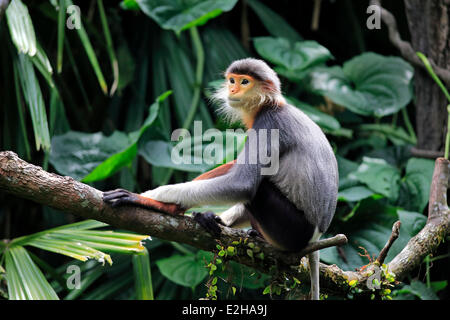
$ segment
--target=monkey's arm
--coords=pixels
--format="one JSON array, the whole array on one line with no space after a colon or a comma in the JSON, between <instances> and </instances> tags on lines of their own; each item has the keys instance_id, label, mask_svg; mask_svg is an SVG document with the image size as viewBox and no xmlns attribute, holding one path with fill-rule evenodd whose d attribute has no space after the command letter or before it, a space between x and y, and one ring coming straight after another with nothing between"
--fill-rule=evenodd
<instances>
[{"instance_id":1,"label":"monkey's arm","mask_svg":"<svg viewBox=\"0 0 450 320\"><path fill-rule=\"evenodd\" d=\"M167 203L155 200L147 196L136 194L123 189L118 189L110 191L104 192L103 196L103 200L113 206L126 205L134 205L146 208L154 209L158 211L173 214L180 214L185 212L186 208L173 203ZM201 180L213 178L227 173L232 167L236 161L235 160L218 167L203 174L193 180Z\"/></svg>"},{"instance_id":2,"label":"monkey's arm","mask_svg":"<svg viewBox=\"0 0 450 320\"><path fill-rule=\"evenodd\" d=\"M202 180L196 180L189 182L163 186L157 188L143 193L140 195L149 198L166 203L175 203L182 207L187 208L209 204L234 204L238 202L245 202L249 200L258 184L259 178L257 166L253 165L236 164L232 169L223 175L208 179Z\"/></svg>"},{"instance_id":3,"label":"monkey's arm","mask_svg":"<svg viewBox=\"0 0 450 320\"><path fill-rule=\"evenodd\" d=\"M227 204L246 203L252 198L265 174L271 174L268 169L277 168L279 163L279 155L285 147L282 139L279 139L278 130L270 130L273 126L273 122L269 114L255 121L253 129L248 132L248 136L243 149L234 163L225 174L205 180L196 180L189 182L163 186L157 188L143 193L142 196L166 203L175 203L182 207L187 208L209 204Z\"/></svg>"}]
</instances>

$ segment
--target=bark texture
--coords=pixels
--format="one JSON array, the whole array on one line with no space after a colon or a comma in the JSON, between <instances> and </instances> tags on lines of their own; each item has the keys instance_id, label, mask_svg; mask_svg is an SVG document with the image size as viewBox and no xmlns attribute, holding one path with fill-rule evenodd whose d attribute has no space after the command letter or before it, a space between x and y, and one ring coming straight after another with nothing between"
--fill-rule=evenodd
<instances>
[{"instance_id":1,"label":"bark texture","mask_svg":"<svg viewBox=\"0 0 450 320\"><path fill-rule=\"evenodd\" d=\"M405 0L405 9L411 37L411 43L414 50L422 52L440 68L449 71L450 67L450 0ZM445 138L447 117L443 116L447 113L446 107L448 103L445 96L427 72L421 68L416 68L414 84L415 94L416 113L417 147L420 149L437 151L443 150ZM450 87L447 81L447 87Z\"/></svg>"}]
</instances>

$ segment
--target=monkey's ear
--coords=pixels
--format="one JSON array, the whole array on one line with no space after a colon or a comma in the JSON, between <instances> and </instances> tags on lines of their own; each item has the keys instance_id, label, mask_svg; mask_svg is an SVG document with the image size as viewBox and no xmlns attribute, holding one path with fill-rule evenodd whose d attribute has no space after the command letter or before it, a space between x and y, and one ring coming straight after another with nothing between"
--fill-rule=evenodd
<instances>
[{"instance_id":1,"label":"monkey's ear","mask_svg":"<svg viewBox=\"0 0 450 320\"><path fill-rule=\"evenodd\" d=\"M265 90L269 92L275 92L277 91L273 82L274 81L269 80L265 80L261 83L263 83L262 87L264 91Z\"/></svg>"}]
</instances>

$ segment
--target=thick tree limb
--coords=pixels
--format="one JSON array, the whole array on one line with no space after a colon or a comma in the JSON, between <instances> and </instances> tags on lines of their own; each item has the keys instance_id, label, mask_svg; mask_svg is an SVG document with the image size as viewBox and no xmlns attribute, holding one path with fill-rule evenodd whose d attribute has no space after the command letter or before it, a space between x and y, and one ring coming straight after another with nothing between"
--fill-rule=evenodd
<instances>
[{"instance_id":1,"label":"thick tree limb","mask_svg":"<svg viewBox=\"0 0 450 320\"><path fill-rule=\"evenodd\" d=\"M379 0L371 0L371 5L375 5L379 7L381 11L381 20L385 23L388 28L389 38L391 42L400 52L403 57L404 58L415 66L426 70L425 66L416 54L416 51L408 41L402 40L400 35L398 31L397 24L395 17L389 11L382 7ZM447 87L450 87L450 71L440 67L430 58L429 59L430 63L433 69L440 79L445 83Z\"/></svg>"},{"instance_id":2,"label":"thick tree limb","mask_svg":"<svg viewBox=\"0 0 450 320\"><path fill-rule=\"evenodd\" d=\"M203 250L214 251L218 242L223 246L247 237L246 233L240 230L223 227L220 239L215 239L191 218L187 216L172 216L139 208L129 207L112 208L102 202L102 192L68 177L63 177L43 170L22 160L14 152L0 152L0 190L24 198L88 219L94 219L107 223L112 226L154 236L162 239L189 244ZM431 194L434 200L430 207L433 213L424 229L410 241L403 251L389 264L391 271L402 277L422 262L423 258L437 247L449 229L449 221L448 208L441 193L446 189L449 177L448 160L438 159ZM238 254L231 259L265 273L271 273L273 266L276 266L277 271L288 276L294 276L302 282L309 282L309 272L307 260L304 255L315 250L345 243L347 239L342 235L338 235L333 238L322 240L312 244L299 253L285 253L277 250L265 242L255 239L249 239L264 255L264 259L253 258L245 254L247 246L241 250L238 246ZM335 265L330 266L320 263L321 288L324 292L344 294L350 289L349 280L355 280L363 284L369 275L366 271L343 271Z\"/></svg>"}]
</instances>

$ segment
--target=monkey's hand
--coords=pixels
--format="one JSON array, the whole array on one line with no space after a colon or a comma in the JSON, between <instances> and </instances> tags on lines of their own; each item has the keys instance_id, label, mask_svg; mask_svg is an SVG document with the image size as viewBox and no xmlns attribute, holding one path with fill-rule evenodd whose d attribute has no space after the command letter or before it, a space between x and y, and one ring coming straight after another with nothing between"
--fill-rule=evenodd
<instances>
[{"instance_id":1,"label":"monkey's hand","mask_svg":"<svg viewBox=\"0 0 450 320\"><path fill-rule=\"evenodd\" d=\"M197 222L205 229L210 233L216 237L220 235L221 233L221 228L218 224L225 225L221 218L209 210L208 212L203 213L197 212L193 212L192 215L193 219Z\"/></svg>"},{"instance_id":2,"label":"monkey's hand","mask_svg":"<svg viewBox=\"0 0 450 320\"><path fill-rule=\"evenodd\" d=\"M173 215L182 214L187 210L177 204L171 203L166 203L155 200L123 189L115 189L117 190L108 191L103 193L103 202L110 204L113 208L122 205L133 205L156 210L165 213L171 214Z\"/></svg>"}]
</instances>

